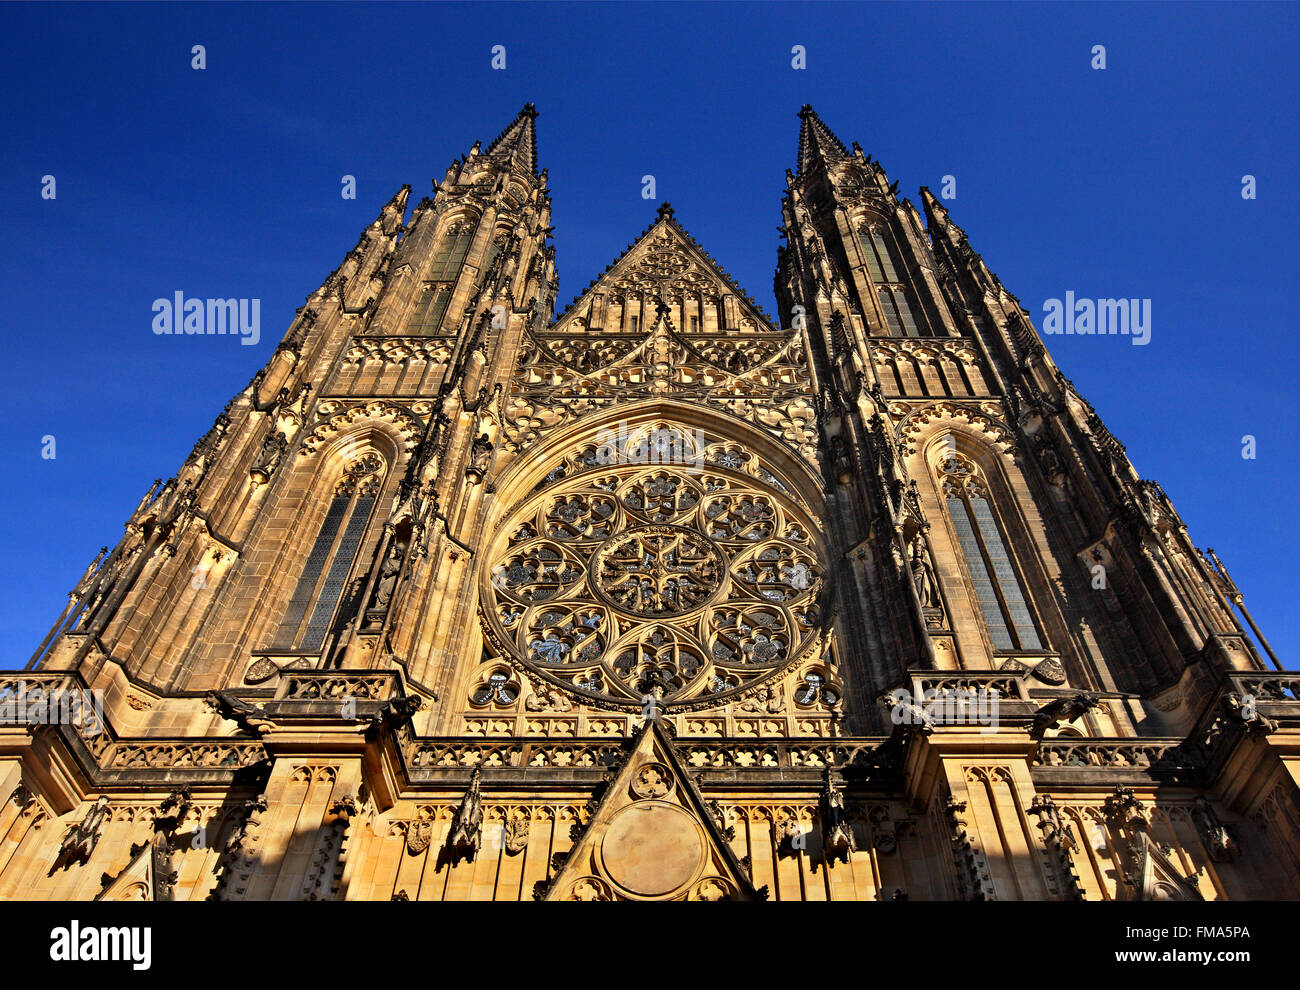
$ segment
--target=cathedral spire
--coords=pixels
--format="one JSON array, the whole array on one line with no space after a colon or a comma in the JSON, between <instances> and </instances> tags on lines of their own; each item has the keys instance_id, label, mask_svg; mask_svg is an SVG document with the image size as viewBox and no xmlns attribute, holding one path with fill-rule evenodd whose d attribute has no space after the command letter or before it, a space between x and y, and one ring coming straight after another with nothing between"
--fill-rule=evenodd
<instances>
[{"instance_id":1,"label":"cathedral spire","mask_svg":"<svg viewBox=\"0 0 1300 990\"><path fill-rule=\"evenodd\" d=\"M826 165L850 157L850 153L846 147L821 119L809 104L804 104L799 113L801 122L797 162L798 176L802 177L808 174L813 163L820 160Z\"/></svg>"},{"instance_id":2,"label":"cathedral spire","mask_svg":"<svg viewBox=\"0 0 1300 990\"><path fill-rule=\"evenodd\" d=\"M522 169L537 175L537 161L535 120L539 113L533 103L526 103L519 113L501 134L490 143L485 154L501 156Z\"/></svg>"}]
</instances>

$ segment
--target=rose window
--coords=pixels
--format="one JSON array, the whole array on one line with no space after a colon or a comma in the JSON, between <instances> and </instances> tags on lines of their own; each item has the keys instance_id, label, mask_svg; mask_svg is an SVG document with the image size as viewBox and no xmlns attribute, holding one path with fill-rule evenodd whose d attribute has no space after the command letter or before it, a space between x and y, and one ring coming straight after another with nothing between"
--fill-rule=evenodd
<instances>
[{"instance_id":1,"label":"rose window","mask_svg":"<svg viewBox=\"0 0 1300 990\"><path fill-rule=\"evenodd\" d=\"M483 593L486 633L495 650L537 678L594 701L639 709L648 694L665 704L716 705L782 673L809 652L823 624L823 567L815 537L817 525L783 488L767 487L761 477L716 463L705 465L594 464L548 483L507 517L488 558Z\"/></svg>"}]
</instances>

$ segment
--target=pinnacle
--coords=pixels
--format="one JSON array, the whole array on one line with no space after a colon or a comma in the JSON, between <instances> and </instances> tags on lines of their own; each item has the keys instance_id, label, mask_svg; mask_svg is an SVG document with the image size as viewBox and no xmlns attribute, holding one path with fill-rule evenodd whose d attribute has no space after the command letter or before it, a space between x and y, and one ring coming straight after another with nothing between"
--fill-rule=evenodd
<instances>
[{"instance_id":1,"label":"pinnacle","mask_svg":"<svg viewBox=\"0 0 1300 990\"><path fill-rule=\"evenodd\" d=\"M820 160L826 163L839 161L851 156L848 149L820 118L810 104L804 104L798 115L801 120L797 166L797 174L801 177L807 173L814 160Z\"/></svg>"},{"instance_id":2,"label":"pinnacle","mask_svg":"<svg viewBox=\"0 0 1300 990\"><path fill-rule=\"evenodd\" d=\"M400 211L404 211L406 205L412 188L410 184L404 184L386 205L385 209L396 209Z\"/></svg>"},{"instance_id":3,"label":"pinnacle","mask_svg":"<svg viewBox=\"0 0 1300 990\"><path fill-rule=\"evenodd\" d=\"M522 156L522 164L535 175L537 174L537 162L535 120L538 113L533 103L526 103L509 125L488 145L485 155L501 154L511 158Z\"/></svg>"}]
</instances>

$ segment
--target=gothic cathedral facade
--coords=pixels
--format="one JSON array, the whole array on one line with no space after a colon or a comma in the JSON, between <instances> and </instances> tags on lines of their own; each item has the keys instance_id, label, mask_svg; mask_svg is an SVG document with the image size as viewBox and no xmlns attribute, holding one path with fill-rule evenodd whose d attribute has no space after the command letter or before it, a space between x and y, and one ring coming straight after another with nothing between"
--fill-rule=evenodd
<instances>
[{"instance_id":1,"label":"gothic cathedral facade","mask_svg":"<svg viewBox=\"0 0 1300 990\"><path fill-rule=\"evenodd\" d=\"M928 189L914 206L856 144L848 149L808 106L802 110L796 169L787 172L772 318L737 286L663 203L645 231L559 316L549 197L530 104L486 150L476 144L410 212L403 187L304 305L267 363L229 403L171 481L154 484L128 519L122 540L92 563L25 671L0 674L0 765L0 898L105 899L637 900L1250 899L1300 896L1300 675L1282 672L1217 556L1197 549L1165 492L1136 473L1121 444L1053 362L1028 316Z\"/></svg>"}]
</instances>

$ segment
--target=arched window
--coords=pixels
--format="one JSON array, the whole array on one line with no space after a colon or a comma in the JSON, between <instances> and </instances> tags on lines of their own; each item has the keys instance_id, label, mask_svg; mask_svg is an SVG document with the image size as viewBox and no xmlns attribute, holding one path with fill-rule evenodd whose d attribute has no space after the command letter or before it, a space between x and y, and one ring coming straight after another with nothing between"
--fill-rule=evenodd
<instances>
[{"instance_id":1,"label":"arched window","mask_svg":"<svg viewBox=\"0 0 1300 990\"><path fill-rule=\"evenodd\" d=\"M881 228L863 228L863 245L866 250L867 262L872 278L877 284L886 283L896 283L900 281L894 265L891 249Z\"/></svg>"},{"instance_id":2,"label":"arched window","mask_svg":"<svg viewBox=\"0 0 1300 990\"><path fill-rule=\"evenodd\" d=\"M434 257L429 276L430 281L454 281L467 255L474 233L474 227L469 221L463 221L448 228Z\"/></svg>"},{"instance_id":3,"label":"arched window","mask_svg":"<svg viewBox=\"0 0 1300 990\"><path fill-rule=\"evenodd\" d=\"M376 498L384 465L379 455L369 453L348 465L343 478L336 485L325 517L274 640L277 649L313 652L321 650L337 609Z\"/></svg>"},{"instance_id":4,"label":"arched window","mask_svg":"<svg viewBox=\"0 0 1300 990\"><path fill-rule=\"evenodd\" d=\"M947 508L978 603L995 650L1003 651L1044 649L1002 535L990 504L988 486L977 467L959 454L949 453L939 466L941 484Z\"/></svg>"},{"instance_id":5,"label":"arched window","mask_svg":"<svg viewBox=\"0 0 1300 990\"><path fill-rule=\"evenodd\" d=\"M900 263L890 235L883 225L862 226L860 232L865 258L872 280L877 287L878 301L891 336L906 336L910 337L929 336L929 329L913 300L904 277L899 273L905 270Z\"/></svg>"},{"instance_id":6,"label":"arched window","mask_svg":"<svg viewBox=\"0 0 1300 990\"><path fill-rule=\"evenodd\" d=\"M408 325L408 332L413 334L430 335L438 332L451 300L459 274L473 238L474 228L470 222L461 222L448 228L434 256L429 275Z\"/></svg>"},{"instance_id":7,"label":"arched window","mask_svg":"<svg viewBox=\"0 0 1300 990\"><path fill-rule=\"evenodd\" d=\"M920 337L920 333L913 312L906 289L900 286L887 286L879 289L879 300L892 336Z\"/></svg>"}]
</instances>

